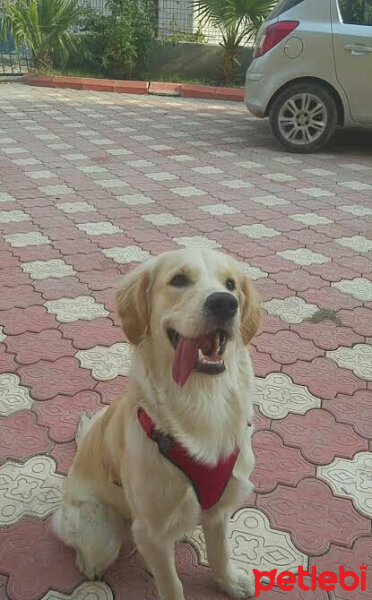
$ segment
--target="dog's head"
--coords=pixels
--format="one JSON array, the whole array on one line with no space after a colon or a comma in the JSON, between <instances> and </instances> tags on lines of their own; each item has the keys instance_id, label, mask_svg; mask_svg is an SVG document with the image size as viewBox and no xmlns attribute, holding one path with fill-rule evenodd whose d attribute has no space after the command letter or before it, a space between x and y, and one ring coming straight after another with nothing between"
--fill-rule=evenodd
<instances>
[{"instance_id":1,"label":"dog's head","mask_svg":"<svg viewBox=\"0 0 372 600\"><path fill-rule=\"evenodd\" d=\"M238 343L247 345L256 333L260 323L261 307L254 288L249 278L239 270L239 264L230 257L216 251L184 249L165 253L147 261L126 275L116 295L117 306L123 329L131 344L140 345L146 339L154 343L154 351L172 368L173 380L182 387L193 372L215 377L226 370L228 350Z\"/></svg>"}]
</instances>

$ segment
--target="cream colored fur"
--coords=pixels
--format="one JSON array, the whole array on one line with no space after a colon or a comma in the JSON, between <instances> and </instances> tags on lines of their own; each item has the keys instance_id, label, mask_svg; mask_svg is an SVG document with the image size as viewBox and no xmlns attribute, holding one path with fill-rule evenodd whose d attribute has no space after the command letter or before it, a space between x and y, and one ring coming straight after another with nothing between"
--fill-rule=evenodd
<instances>
[{"instance_id":1,"label":"cream colored fur","mask_svg":"<svg viewBox=\"0 0 372 600\"><path fill-rule=\"evenodd\" d=\"M80 425L78 450L66 481L63 504L54 517L54 531L66 544L76 549L78 567L90 578L101 577L105 570L117 557L123 542L128 543L131 529L136 544L153 573L161 600L184 600L182 585L177 575L174 556L174 543L201 522L204 530L209 562L219 585L233 598L244 598L253 594L250 576L234 568L228 557L227 525L231 513L246 497L251 489L249 478L254 462L251 443L252 400L254 377L247 345L258 329L260 317L260 306L251 283L239 270L235 260L216 252L185 249L151 258L128 274L117 292L117 307L124 331L134 347L128 389L109 406L91 419L85 415ZM207 332L203 304L210 293L226 290L225 281L231 277L236 283L235 295L240 303L231 341L227 345L225 357L226 372L215 376L193 372L182 389L174 383L171 376L174 353L166 332L170 326L186 337L197 337ZM147 437L136 419L138 406L145 408L159 429L177 439L193 456L212 465L240 444L241 451L230 480L218 504L206 511L201 511L195 494L186 476L159 453L157 445ZM169 285L170 278L181 271L193 282L183 289Z\"/></svg>"}]
</instances>

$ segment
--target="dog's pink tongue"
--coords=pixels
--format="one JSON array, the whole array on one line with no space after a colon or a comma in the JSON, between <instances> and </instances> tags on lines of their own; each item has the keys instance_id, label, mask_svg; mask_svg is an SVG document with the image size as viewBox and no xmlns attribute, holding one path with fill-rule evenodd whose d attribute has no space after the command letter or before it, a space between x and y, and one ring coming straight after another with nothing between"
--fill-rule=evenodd
<instances>
[{"instance_id":1,"label":"dog's pink tongue","mask_svg":"<svg viewBox=\"0 0 372 600\"><path fill-rule=\"evenodd\" d=\"M187 380L195 366L197 359L198 353L201 343L204 338L190 338L190 339L181 337L177 347L172 369L172 375L175 382L178 386L182 387Z\"/></svg>"}]
</instances>

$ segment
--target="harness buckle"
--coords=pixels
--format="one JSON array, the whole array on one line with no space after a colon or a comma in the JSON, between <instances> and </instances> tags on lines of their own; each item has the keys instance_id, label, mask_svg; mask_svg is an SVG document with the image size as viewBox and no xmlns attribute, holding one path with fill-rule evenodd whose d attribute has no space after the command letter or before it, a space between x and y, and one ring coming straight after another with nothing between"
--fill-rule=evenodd
<instances>
[{"instance_id":1,"label":"harness buckle","mask_svg":"<svg viewBox=\"0 0 372 600\"><path fill-rule=\"evenodd\" d=\"M173 445L174 441L172 437L156 429L155 428L151 436L151 439L156 442L159 448L160 453L166 456Z\"/></svg>"}]
</instances>

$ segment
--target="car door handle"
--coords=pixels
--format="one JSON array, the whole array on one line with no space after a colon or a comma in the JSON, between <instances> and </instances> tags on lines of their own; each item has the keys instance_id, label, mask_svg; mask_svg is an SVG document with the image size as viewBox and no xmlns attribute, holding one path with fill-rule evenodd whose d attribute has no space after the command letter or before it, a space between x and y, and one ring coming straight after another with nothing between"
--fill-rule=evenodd
<instances>
[{"instance_id":1,"label":"car door handle","mask_svg":"<svg viewBox=\"0 0 372 600\"><path fill-rule=\"evenodd\" d=\"M356 55L360 55L368 52L372 52L372 47L365 45L360 45L357 44L353 45L345 45L345 49L349 51L353 54Z\"/></svg>"}]
</instances>

